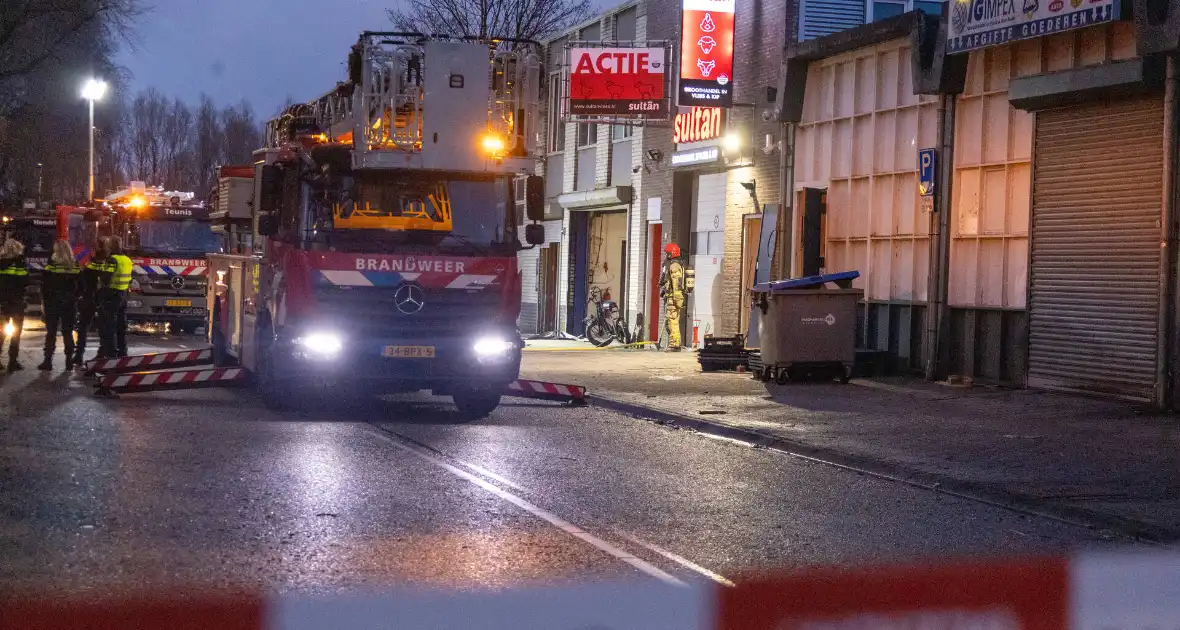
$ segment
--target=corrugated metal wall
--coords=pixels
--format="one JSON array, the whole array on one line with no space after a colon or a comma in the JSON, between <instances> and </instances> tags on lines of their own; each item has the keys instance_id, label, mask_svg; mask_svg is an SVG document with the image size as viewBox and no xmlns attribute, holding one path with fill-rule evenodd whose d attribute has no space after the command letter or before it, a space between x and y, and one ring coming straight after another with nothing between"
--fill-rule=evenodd
<instances>
[{"instance_id":1,"label":"corrugated metal wall","mask_svg":"<svg viewBox=\"0 0 1180 630\"><path fill-rule=\"evenodd\" d=\"M811 39L834 33L860 25L865 23L865 11L866 5L864 0L805 0L801 3L800 12L800 41Z\"/></svg>"},{"instance_id":2,"label":"corrugated metal wall","mask_svg":"<svg viewBox=\"0 0 1180 630\"><path fill-rule=\"evenodd\" d=\"M1149 402L1155 398L1159 299L1160 225L1162 211L1163 99L1152 98L1067 108L1037 113L1033 199L1029 367L1028 384L1035 387L1105 393Z\"/></svg>"}]
</instances>

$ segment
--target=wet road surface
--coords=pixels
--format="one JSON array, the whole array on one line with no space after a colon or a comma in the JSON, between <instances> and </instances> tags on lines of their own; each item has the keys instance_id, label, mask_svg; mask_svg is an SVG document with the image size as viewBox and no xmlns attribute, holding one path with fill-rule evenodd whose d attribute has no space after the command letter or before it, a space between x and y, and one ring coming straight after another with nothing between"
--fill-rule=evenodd
<instances>
[{"instance_id":1,"label":"wet road surface","mask_svg":"<svg viewBox=\"0 0 1180 630\"><path fill-rule=\"evenodd\" d=\"M286 413L271 413L248 391L212 390L126 395L118 400L96 400L80 377L26 371L0 380L0 590L23 592L100 592L172 589L305 589L317 591L369 584L501 585L643 575L670 582L709 578L726 584L756 570L824 563L846 564L966 554L1005 554L1109 544L1110 537L1081 527L1024 515L772 452L658 426L600 408L573 408L510 399L487 419L460 423L447 400L419 396Z\"/></svg>"}]
</instances>

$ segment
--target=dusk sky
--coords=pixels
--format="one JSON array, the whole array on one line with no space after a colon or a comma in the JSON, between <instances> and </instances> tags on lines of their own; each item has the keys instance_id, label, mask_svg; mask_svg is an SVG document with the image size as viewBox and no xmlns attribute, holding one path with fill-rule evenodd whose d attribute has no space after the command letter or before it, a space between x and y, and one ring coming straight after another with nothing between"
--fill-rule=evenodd
<instances>
[{"instance_id":1,"label":"dusk sky","mask_svg":"<svg viewBox=\"0 0 1180 630\"><path fill-rule=\"evenodd\" d=\"M349 48L362 30L379 30L391 27L385 11L397 3L393 0L147 0L155 5L137 26L138 50L123 50L118 59L132 74L131 91L153 86L167 94L195 103L200 92L207 92L219 106L248 99L261 119L271 118L288 96L301 102L324 93L345 77L345 63Z\"/></svg>"}]
</instances>

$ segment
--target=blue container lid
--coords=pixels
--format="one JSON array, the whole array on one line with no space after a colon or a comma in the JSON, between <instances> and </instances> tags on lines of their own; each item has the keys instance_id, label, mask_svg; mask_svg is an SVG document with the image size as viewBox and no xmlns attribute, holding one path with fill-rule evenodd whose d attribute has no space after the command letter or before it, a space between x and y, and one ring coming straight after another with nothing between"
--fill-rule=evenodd
<instances>
[{"instance_id":1,"label":"blue container lid","mask_svg":"<svg viewBox=\"0 0 1180 630\"><path fill-rule=\"evenodd\" d=\"M788 279L756 284L754 290L760 292L775 292L794 289L817 288L829 282L847 285L860 276L859 271L850 271L818 275L801 278Z\"/></svg>"}]
</instances>

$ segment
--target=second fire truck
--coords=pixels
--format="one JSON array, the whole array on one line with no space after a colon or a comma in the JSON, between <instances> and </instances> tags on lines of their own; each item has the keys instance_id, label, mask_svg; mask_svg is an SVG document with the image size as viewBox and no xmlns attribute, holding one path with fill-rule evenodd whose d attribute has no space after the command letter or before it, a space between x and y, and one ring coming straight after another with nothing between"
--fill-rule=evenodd
<instances>
[{"instance_id":1,"label":"second fire truck","mask_svg":"<svg viewBox=\"0 0 1180 630\"><path fill-rule=\"evenodd\" d=\"M376 395L426 389L452 397L463 416L480 417L495 409L506 386L518 377L523 343L516 327L522 293L515 255L522 249L514 188L522 193L530 220L543 213L543 183L532 173L535 162L528 148L535 138L540 68L536 43L441 38L409 33L363 33L349 57L349 79L318 100L295 106L267 125L267 146L256 152L253 199L218 212L217 222L235 255L212 256L211 337L216 362L246 367L270 404L289 405L312 384ZM540 224L527 228L525 241L536 244L544 238Z\"/></svg>"},{"instance_id":2,"label":"second fire truck","mask_svg":"<svg viewBox=\"0 0 1180 630\"><path fill-rule=\"evenodd\" d=\"M100 236L118 235L134 264L132 281L127 298L128 321L170 324L172 328L191 334L207 320L206 305L208 254L221 251L221 242L213 233L208 210L203 203L195 202L193 193L172 192L134 182L131 186L111 194L91 208L59 208L59 231L65 232L81 258L86 259Z\"/></svg>"}]
</instances>

